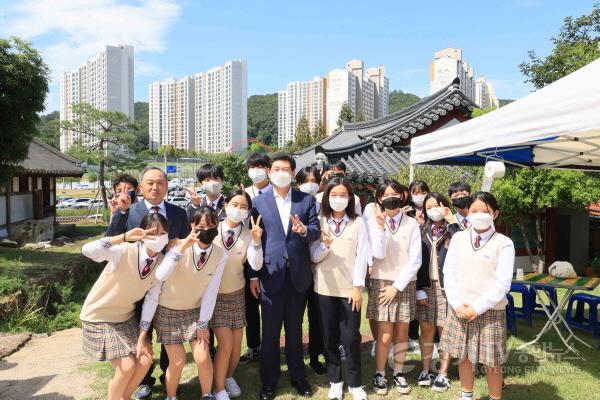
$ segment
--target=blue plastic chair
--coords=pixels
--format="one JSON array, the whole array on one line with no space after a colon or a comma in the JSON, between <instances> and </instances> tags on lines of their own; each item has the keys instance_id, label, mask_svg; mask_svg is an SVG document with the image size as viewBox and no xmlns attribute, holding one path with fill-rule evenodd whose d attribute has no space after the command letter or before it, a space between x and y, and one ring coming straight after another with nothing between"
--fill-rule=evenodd
<instances>
[{"instance_id":1,"label":"blue plastic chair","mask_svg":"<svg viewBox=\"0 0 600 400\"><path fill-rule=\"evenodd\" d=\"M543 290L549 298L551 298L553 303L556 304L558 303L557 298L557 293L555 287L537 287L532 285L529 289L530 302L531 306L531 314L540 314L545 315L544 311L541 304L537 302L536 290ZM546 304L548 309L551 313L554 311L554 307L551 303Z\"/></svg>"},{"instance_id":2,"label":"blue plastic chair","mask_svg":"<svg viewBox=\"0 0 600 400\"><path fill-rule=\"evenodd\" d=\"M519 283L511 283L510 294L513 294L517 293L521 295L521 307L515 307L513 299L513 305L515 316L516 318L520 318L525 320L529 326L532 326L532 322L533 318L531 297L529 287L523 284Z\"/></svg>"},{"instance_id":3,"label":"blue plastic chair","mask_svg":"<svg viewBox=\"0 0 600 400\"><path fill-rule=\"evenodd\" d=\"M517 336L517 325L515 309L513 296L508 292L506 296L508 301L508 304L506 308L506 322L507 328L513 336Z\"/></svg>"},{"instance_id":4,"label":"blue plastic chair","mask_svg":"<svg viewBox=\"0 0 600 400\"><path fill-rule=\"evenodd\" d=\"M580 292L573 294L569 300L565 319L570 327L574 327L592 334L593 337L597 337L600 332L600 325L598 319L598 307L600 304L600 296ZM587 303L589 309L589 313L587 318L584 317L584 308ZM572 311L575 306L575 312Z\"/></svg>"}]
</instances>

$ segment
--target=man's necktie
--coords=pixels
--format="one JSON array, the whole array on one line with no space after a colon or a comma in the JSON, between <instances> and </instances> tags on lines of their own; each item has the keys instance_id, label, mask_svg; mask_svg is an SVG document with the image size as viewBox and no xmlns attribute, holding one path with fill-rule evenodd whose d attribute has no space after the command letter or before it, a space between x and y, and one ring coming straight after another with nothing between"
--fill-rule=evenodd
<instances>
[{"instance_id":1,"label":"man's necktie","mask_svg":"<svg viewBox=\"0 0 600 400\"><path fill-rule=\"evenodd\" d=\"M153 206L150 208L150 212L153 213L159 213L160 207L158 206Z\"/></svg>"}]
</instances>

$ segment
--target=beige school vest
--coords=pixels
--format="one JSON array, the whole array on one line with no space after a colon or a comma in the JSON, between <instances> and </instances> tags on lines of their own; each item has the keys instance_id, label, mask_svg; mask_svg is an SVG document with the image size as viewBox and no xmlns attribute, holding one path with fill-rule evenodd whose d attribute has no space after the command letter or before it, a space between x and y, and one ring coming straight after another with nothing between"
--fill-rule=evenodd
<instances>
[{"instance_id":1,"label":"beige school vest","mask_svg":"<svg viewBox=\"0 0 600 400\"><path fill-rule=\"evenodd\" d=\"M111 273L112 262L108 263L88 294L81 310L80 319L87 322L125 322L134 316L135 303L144 297L145 293L156 283L156 267L162 262L163 254L158 254L151 271L146 277L142 278L139 269L139 250L138 243L122 243L123 252L119 262Z\"/></svg>"},{"instance_id":2,"label":"beige school vest","mask_svg":"<svg viewBox=\"0 0 600 400\"><path fill-rule=\"evenodd\" d=\"M223 254L223 250L220 246L213 245L212 249L204 265L199 270L196 266L196 258L193 247L188 247L178 262L170 278L163 283L162 291L159 300L159 305L174 310L187 310L197 308L200 306L201 297L216 271L220 260Z\"/></svg>"},{"instance_id":3,"label":"beige school vest","mask_svg":"<svg viewBox=\"0 0 600 400\"><path fill-rule=\"evenodd\" d=\"M364 222L360 216L353 220L349 220L342 232L337 237L332 231L333 240L328 254L323 261L315 265L314 270L314 288L315 292L322 295L338 297L348 297L353 286L353 277L356 254L358 246L358 236L360 228ZM320 218L321 228L330 227L326 218Z\"/></svg>"},{"instance_id":4,"label":"beige school vest","mask_svg":"<svg viewBox=\"0 0 600 400\"><path fill-rule=\"evenodd\" d=\"M426 240L428 240L431 246L430 258L429 271L430 280L439 281L439 275L438 260L437 247L440 240L446 240L444 235L437 239L433 239L433 235L429 232L425 234L426 236Z\"/></svg>"},{"instance_id":5,"label":"beige school vest","mask_svg":"<svg viewBox=\"0 0 600 400\"><path fill-rule=\"evenodd\" d=\"M252 239L251 236L251 231L242 224L240 233L231 248L227 249L225 245L225 239L228 227L225 221L221 221L219 228L219 234L213 243L222 248L228 255L228 259L224 269L219 291L219 293L232 293L245 287L244 268L244 264L247 258L247 248Z\"/></svg>"},{"instance_id":6,"label":"beige school vest","mask_svg":"<svg viewBox=\"0 0 600 400\"><path fill-rule=\"evenodd\" d=\"M414 218L404 215L401 220L397 228L396 232L392 232L387 223L385 233L387 245L385 257L382 259L373 258L373 267L370 278L395 281L408 262L408 252L411 239L411 233L416 225L418 228L418 223ZM416 280L416 274L411 278L411 282Z\"/></svg>"},{"instance_id":7,"label":"beige school vest","mask_svg":"<svg viewBox=\"0 0 600 400\"><path fill-rule=\"evenodd\" d=\"M461 302L471 304L484 294L488 292L489 288L495 283L495 275L500 251L505 245L509 244L511 240L507 237L496 232L492 236L483 246L476 250L471 240L471 235L476 233L471 229L456 233L453 237L452 240L457 242L458 265L457 272L457 277L458 287L461 298ZM505 296L493 309L500 310L506 309L507 301Z\"/></svg>"}]
</instances>

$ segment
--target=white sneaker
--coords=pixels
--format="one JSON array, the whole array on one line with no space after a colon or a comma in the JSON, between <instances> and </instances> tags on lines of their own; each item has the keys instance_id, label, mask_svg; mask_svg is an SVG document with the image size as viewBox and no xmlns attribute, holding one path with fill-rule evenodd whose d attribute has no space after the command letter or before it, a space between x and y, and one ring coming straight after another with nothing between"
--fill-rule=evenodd
<instances>
[{"instance_id":1,"label":"white sneaker","mask_svg":"<svg viewBox=\"0 0 600 400\"><path fill-rule=\"evenodd\" d=\"M361 387L351 388L349 388L349 391L352 395L353 400L367 400L367 395L362 386Z\"/></svg>"},{"instance_id":2,"label":"white sneaker","mask_svg":"<svg viewBox=\"0 0 600 400\"><path fill-rule=\"evenodd\" d=\"M336 383L330 383L330 388L328 394L328 399L333 400L342 400L343 396L343 380L342 382Z\"/></svg>"},{"instance_id":3,"label":"white sneaker","mask_svg":"<svg viewBox=\"0 0 600 400\"><path fill-rule=\"evenodd\" d=\"M222 390L215 394L215 399L218 400L230 400L230 397L226 390Z\"/></svg>"},{"instance_id":4,"label":"white sneaker","mask_svg":"<svg viewBox=\"0 0 600 400\"><path fill-rule=\"evenodd\" d=\"M242 392L234 377L230 377L225 379L225 386L226 390L229 394L230 397L237 397L241 396Z\"/></svg>"},{"instance_id":5,"label":"white sneaker","mask_svg":"<svg viewBox=\"0 0 600 400\"><path fill-rule=\"evenodd\" d=\"M408 350L410 352L416 353L420 353L420 344L418 340L409 339Z\"/></svg>"},{"instance_id":6,"label":"white sneaker","mask_svg":"<svg viewBox=\"0 0 600 400\"><path fill-rule=\"evenodd\" d=\"M372 343L371 353L371 357L375 358L376 341L374 339Z\"/></svg>"}]
</instances>

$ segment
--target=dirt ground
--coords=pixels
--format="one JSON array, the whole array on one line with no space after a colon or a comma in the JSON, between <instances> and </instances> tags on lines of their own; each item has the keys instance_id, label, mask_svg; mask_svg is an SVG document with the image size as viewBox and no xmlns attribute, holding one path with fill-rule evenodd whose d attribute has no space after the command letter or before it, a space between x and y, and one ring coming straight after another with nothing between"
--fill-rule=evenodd
<instances>
[{"instance_id":1,"label":"dirt ground","mask_svg":"<svg viewBox=\"0 0 600 400\"><path fill-rule=\"evenodd\" d=\"M82 338L80 329L75 328L55 333L48 337L32 338L22 349L0 361L0 400L23 400L28 399L61 400L83 399L93 397L94 393L88 385L95 380L95 376L80 369L90 361L84 354L81 349Z\"/></svg>"}]
</instances>

